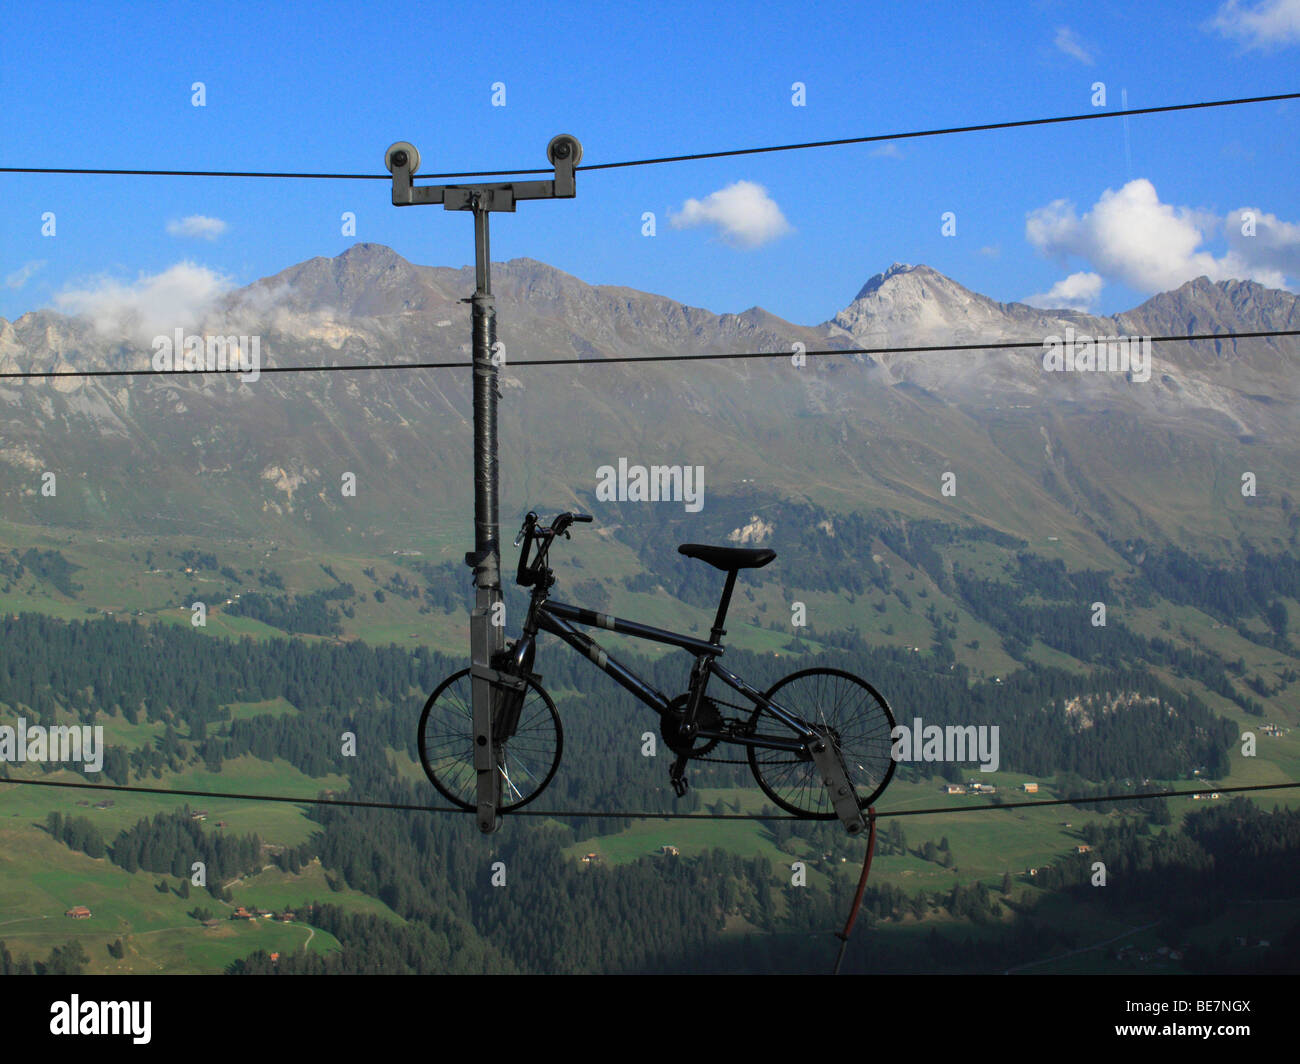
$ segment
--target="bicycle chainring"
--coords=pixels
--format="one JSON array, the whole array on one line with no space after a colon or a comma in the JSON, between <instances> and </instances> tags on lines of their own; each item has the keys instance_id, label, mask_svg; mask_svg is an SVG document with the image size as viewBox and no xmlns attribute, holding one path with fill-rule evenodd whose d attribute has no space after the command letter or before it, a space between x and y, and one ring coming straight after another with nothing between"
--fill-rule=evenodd
<instances>
[{"instance_id":1,"label":"bicycle chainring","mask_svg":"<svg viewBox=\"0 0 1300 1064\"><path fill-rule=\"evenodd\" d=\"M702 739L697 735L688 741L679 733L679 726L689 702L689 694L682 694L669 703L668 710L661 718L661 735L664 741L675 754L698 758L712 751L722 741L716 738ZM717 704L705 695L697 714L696 723L699 728L715 731L723 727L723 716Z\"/></svg>"}]
</instances>

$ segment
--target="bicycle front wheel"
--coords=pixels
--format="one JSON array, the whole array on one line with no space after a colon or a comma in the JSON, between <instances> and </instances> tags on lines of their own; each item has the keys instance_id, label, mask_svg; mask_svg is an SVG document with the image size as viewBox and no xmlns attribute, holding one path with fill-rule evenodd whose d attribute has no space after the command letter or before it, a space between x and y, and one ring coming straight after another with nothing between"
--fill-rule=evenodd
<instances>
[{"instance_id":1,"label":"bicycle front wheel","mask_svg":"<svg viewBox=\"0 0 1300 1064\"><path fill-rule=\"evenodd\" d=\"M473 811L477 808L477 777L474 756L471 671L467 668L448 677L430 696L420 717L418 740L421 761L426 775L443 796L461 808ZM558 712L551 698L539 684L528 678L515 734L505 744L498 745L498 767L502 777L502 813L521 808L538 796L551 781L559 765L563 747L563 733Z\"/></svg>"},{"instance_id":2,"label":"bicycle front wheel","mask_svg":"<svg viewBox=\"0 0 1300 1064\"><path fill-rule=\"evenodd\" d=\"M894 718L886 700L869 683L845 671L826 668L811 668L784 677L766 693L766 697L788 713L828 735L840 753L862 809L871 805L884 790L897 767L891 755ZM803 818L831 820L836 818L830 796L809 754L748 746L748 758L754 776L761 790L781 808ZM764 707L758 707L750 721L754 737L792 738L793 731Z\"/></svg>"}]
</instances>

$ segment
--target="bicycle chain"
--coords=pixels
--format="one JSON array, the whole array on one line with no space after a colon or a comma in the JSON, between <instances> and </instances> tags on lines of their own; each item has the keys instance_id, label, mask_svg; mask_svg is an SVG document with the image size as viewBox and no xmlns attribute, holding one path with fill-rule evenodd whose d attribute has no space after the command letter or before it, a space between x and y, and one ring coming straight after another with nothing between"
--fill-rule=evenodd
<instances>
[{"instance_id":1,"label":"bicycle chain","mask_svg":"<svg viewBox=\"0 0 1300 1064\"><path fill-rule=\"evenodd\" d=\"M719 764L749 765L748 758L740 759L732 759L703 756L691 758L692 761L705 762ZM710 701L719 706L723 706L739 711L743 714L748 707L710 697ZM748 712L753 712L751 707Z\"/></svg>"}]
</instances>

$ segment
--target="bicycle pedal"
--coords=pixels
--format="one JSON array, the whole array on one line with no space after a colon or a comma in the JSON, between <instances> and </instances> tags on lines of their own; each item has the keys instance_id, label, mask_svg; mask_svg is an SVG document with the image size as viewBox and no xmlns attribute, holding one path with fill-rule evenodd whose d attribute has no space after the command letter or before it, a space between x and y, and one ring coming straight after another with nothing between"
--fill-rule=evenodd
<instances>
[{"instance_id":1,"label":"bicycle pedal","mask_svg":"<svg viewBox=\"0 0 1300 1064\"><path fill-rule=\"evenodd\" d=\"M671 781L675 795L679 798L684 797L688 790L689 784L686 778L679 778Z\"/></svg>"}]
</instances>

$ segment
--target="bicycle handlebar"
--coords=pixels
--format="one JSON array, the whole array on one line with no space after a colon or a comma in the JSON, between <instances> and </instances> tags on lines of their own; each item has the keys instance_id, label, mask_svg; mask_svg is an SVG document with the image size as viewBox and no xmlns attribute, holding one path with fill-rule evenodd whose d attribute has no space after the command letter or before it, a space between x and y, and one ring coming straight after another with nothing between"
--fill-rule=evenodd
<instances>
[{"instance_id":1,"label":"bicycle handlebar","mask_svg":"<svg viewBox=\"0 0 1300 1064\"><path fill-rule=\"evenodd\" d=\"M591 523L594 518L588 513L564 512L556 516L549 527L539 527L539 519L536 511L529 511L515 540L516 547L523 543L518 563L516 578L520 586L532 586L537 582L538 569L543 565L549 543L558 535L568 536L568 527L574 523ZM529 565L529 557L534 539L544 539L544 545L538 550L536 558Z\"/></svg>"},{"instance_id":2,"label":"bicycle handlebar","mask_svg":"<svg viewBox=\"0 0 1300 1064\"><path fill-rule=\"evenodd\" d=\"M556 516L551 527L551 532L556 535L564 533L571 523L588 523L593 520L592 515L572 512L566 512Z\"/></svg>"}]
</instances>

